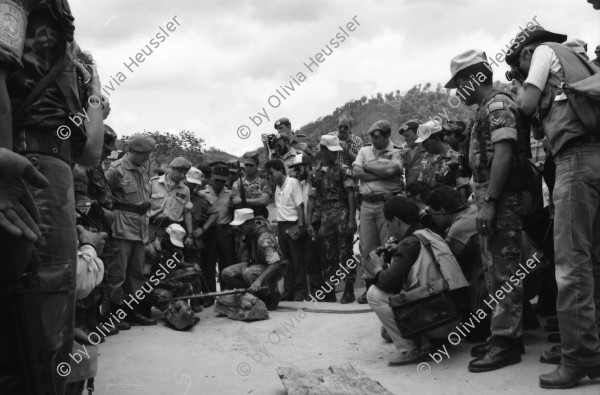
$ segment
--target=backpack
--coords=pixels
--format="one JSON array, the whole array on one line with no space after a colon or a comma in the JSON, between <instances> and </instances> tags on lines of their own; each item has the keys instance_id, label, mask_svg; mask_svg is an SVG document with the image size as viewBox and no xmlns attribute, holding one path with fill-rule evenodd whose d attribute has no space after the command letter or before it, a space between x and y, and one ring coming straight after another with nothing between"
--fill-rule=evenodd
<instances>
[{"instance_id":1,"label":"backpack","mask_svg":"<svg viewBox=\"0 0 600 395\"><path fill-rule=\"evenodd\" d=\"M448 284L448 289L452 290L470 286L464 275L456 259L445 240L440 236L429 229L425 228L414 232L414 235L421 241L421 249L416 261L412 266L402 288L404 292L408 292L417 288L434 282L440 280L445 280ZM439 271L432 258L427 245L429 245L440 267Z\"/></svg>"},{"instance_id":2,"label":"backpack","mask_svg":"<svg viewBox=\"0 0 600 395\"><path fill-rule=\"evenodd\" d=\"M570 106L572 110L582 123L586 131L591 134L600 136L600 72L596 72L592 66L582 57L576 54L572 49L556 43L545 43L554 51L560 62L563 68L565 79L560 86L560 90L566 94ZM579 61L589 71L590 76L575 82L570 65L572 61Z\"/></svg>"}]
</instances>

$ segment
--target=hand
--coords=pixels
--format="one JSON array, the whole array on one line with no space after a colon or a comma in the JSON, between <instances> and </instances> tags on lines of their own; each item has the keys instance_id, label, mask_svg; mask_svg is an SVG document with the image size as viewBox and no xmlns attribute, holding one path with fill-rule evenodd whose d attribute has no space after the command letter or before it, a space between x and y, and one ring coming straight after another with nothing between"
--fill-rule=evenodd
<instances>
[{"instance_id":1,"label":"hand","mask_svg":"<svg viewBox=\"0 0 600 395\"><path fill-rule=\"evenodd\" d=\"M493 225L493 221L495 217L496 211L495 205L492 203L484 203L482 207L477 216L476 225L478 233L485 237L492 236L494 232Z\"/></svg>"},{"instance_id":2,"label":"hand","mask_svg":"<svg viewBox=\"0 0 600 395\"><path fill-rule=\"evenodd\" d=\"M23 237L34 244L42 234L37 224L40 220L38 211L31 194L25 185L24 180L36 188L44 189L48 187L48 181L32 164L28 159L5 148L0 148L0 230L16 237Z\"/></svg>"},{"instance_id":3,"label":"hand","mask_svg":"<svg viewBox=\"0 0 600 395\"><path fill-rule=\"evenodd\" d=\"M186 248L192 248L194 245L194 241L192 237L187 237L185 240L184 244Z\"/></svg>"},{"instance_id":4,"label":"hand","mask_svg":"<svg viewBox=\"0 0 600 395\"><path fill-rule=\"evenodd\" d=\"M91 244L95 248L97 256L101 256L107 239L108 239L108 234L104 232L92 232L85 230L82 225L78 225L77 228L78 235L78 239L80 244Z\"/></svg>"},{"instance_id":5,"label":"hand","mask_svg":"<svg viewBox=\"0 0 600 395\"><path fill-rule=\"evenodd\" d=\"M253 292L259 292L262 285L262 283L258 278L256 281L251 284L250 289Z\"/></svg>"},{"instance_id":6,"label":"hand","mask_svg":"<svg viewBox=\"0 0 600 395\"><path fill-rule=\"evenodd\" d=\"M344 150L342 151L346 151L348 150L348 146L346 142L344 142L340 141L339 143L340 147Z\"/></svg>"},{"instance_id":7,"label":"hand","mask_svg":"<svg viewBox=\"0 0 600 395\"><path fill-rule=\"evenodd\" d=\"M374 268L374 272L378 272L382 270L383 270L384 260L373 251L371 251L369 255Z\"/></svg>"},{"instance_id":8,"label":"hand","mask_svg":"<svg viewBox=\"0 0 600 395\"><path fill-rule=\"evenodd\" d=\"M307 229L307 232L310 237L313 238L315 237L315 232L313 226L310 224L309 224L306 229Z\"/></svg>"},{"instance_id":9,"label":"hand","mask_svg":"<svg viewBox=\"0 0 600 395\"><path fill-rule=\"evenodd\" d=\"M193 268L195 272L200 273L201 273L201 269L199 265L200 264L194 263Z\"/></svg>"},{"instance_id":10,"label":"hand","mask_svg":"<svg viewBox=\"0 0 600 395\"><path fill-rule=\"evenodd\" d=\"M198 227L192 232L192 236L195 238L199 238L200 237L204 234L204 229L202 227Z\"/></svg>"},{"instance_id":11,"label":"hand","mask_svg":"<svg viewBox=\"0 0 600 395\"><path fill-rule=\"evenodd\" d=\"M350 219L348 223L348 232L353 235L354 235L357 229L357 224L355 218L350 218Z\"/></svg>"}]
</instances>

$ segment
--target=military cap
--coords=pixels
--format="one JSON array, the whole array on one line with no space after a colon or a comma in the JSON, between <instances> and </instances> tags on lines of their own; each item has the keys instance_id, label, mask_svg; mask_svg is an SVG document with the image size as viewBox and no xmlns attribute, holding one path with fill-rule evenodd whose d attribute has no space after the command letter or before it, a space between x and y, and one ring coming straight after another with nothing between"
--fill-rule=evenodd
<instances>
[{"instance_id":1,"label":"military cap","mask_svg":"<svg viewBox=\"0 0 600 395\"><path fill-rule=\"evenodd\" d=\"M290 143L291 143L290 137L286 134L282 133L275 135L272 141L273 144L282 139L287 142Z\"/></svg>"},{"instance_id":2,"label":"military cap","mask_svg":"<svg viewBox=\"0 0 600 395\"><path fill-rule=\"evenodd\" d=\"M274 124L274 128L277 129L277 127L283 124L291 124L288 118L284 117L285 118L278 119Z\"/></svg>"},{"instance_id":3,"label":"military cap","mask_svg":"<svg viewBox=\"0 0 600 395\"><path fill-rule=\"evenodd\" d=\"M224 165L216 165L212 170L212 178L219 180L227 181L229 178L229 170L228 166Z\"/></svg>"},{"instance_id":4,"label":"military cap","mask_svg":"<svg viewBox=\"0 0 600 395\"><path fill-rule=\"evenodd\" d=\"M463 134L465 131L467 126L465 122L464 121L452 120L445 120L441 125L445 132L450 133L456 133Z\"/></svg>"},{"instance_id":5,"label":"military cap","mask_svg":"<svg viewBox=\"0 0 600 395\"><path fill-rule=\"evenodd\" d=\"M234 215L234 220L229 224L232 226L238 226L242 224L246 221L249 220L254 219L254 213L252 209L246 208L241 208L243 209L239 209L235 210Z\"/></svg>"},{"instance_id":6,"label":"military cap","mask_svg":"<svg viewBox=\"0 0 600 395\"><path fill-rule=\"evenodd\" d=\"M170 162L169 166L173 169L183 169L187 172L191 167L191 162L187 159L184 157L176 157Z\"/></svg>"},{"instance_id":7,"label":"military cap","mask_svg":"<svg viewBox=\"0 0 600 395\"><path fill-rule=\"evenodd\" d=\"M600 45L598 45L595 50L595 52L600 52Z\"/></svg>"},{"instance_id":8,"label":"military cap","mask_svg":"<svg viewBox=\"0 0 600 395\"><path fill-rule=\"evenodd\" d=\"M367 134L372 134L376 136L389 134L391 134L391 126L389 122L385 120L379 120L374 123L368 130Z\"/></svg>"},{"instance_id":9,"label":"military cap","mask_svg":"<svg viewBox=\"0 0 600 395\"><path fill-rule=\"evenodd\" d=\"M108 150L113 151L117 150L115 143L117 138L117 134L114 131L109 125L105 124L104 125L104 140L103 147Z\"/></svg>"},{"instance_id":10,"label":"military cap","mask_svg":"<svg viewBox=\"0 0 600 395\"><path fill-rule=\"evenodd\" d=\"M208 162L208 166L212 168L218 165L228 166L227 165L225 162L221 161L213 161L209 163Z\"/></svg>"},{"instance_id":11,"label":"military cap","mask_svg":"<svg viewBox=\"0 0 600 395\"><path fill-rule=\"evenodd\" d=\"M402 134L407 131L410 130L414 129L415 131L418 129L419 125L419 121L415 119L411 119L403 124L402 125L399 130L399 134L403 135Z\"/></svg>"},{"instance_id":12,"label":"military cap","mask_svg":"<svg viewBox=\"0 0 600 395\"><path fill-rule=\"evenodd\" d=\"M144 153L150 152L154 150L156 143L154 139L148 136L139 135L131 138L128 142L129 147L133 150Z\"/></svg>"},{"instance_id":13,"label":"military cap","mask_svg":"<svg viewBox=\"0 0 600 395\"><path fill-rule=\"evenodd\" d=\"M476 64L483 63L488 64L486 54L482 50L472 49L473 50L468 50L456 56L451 60L450 67L452 76L448 83L446 83L445 88L452 89L457 88L454 80L458 73L466 68Z\"/></svg>"},{"instance_id":14,"label":"military cap","mask_svg":"<svg viewBox=\"0 0 600 395\"><path fill-rule=\"evenodd\" d=\"M244 163L248 163L253 164L256 166L258 166L260 161L259 158L259 153L257 152L253 153L250 153L244 154L243 159L244 159Z\"/></svg>"}]
</instances>

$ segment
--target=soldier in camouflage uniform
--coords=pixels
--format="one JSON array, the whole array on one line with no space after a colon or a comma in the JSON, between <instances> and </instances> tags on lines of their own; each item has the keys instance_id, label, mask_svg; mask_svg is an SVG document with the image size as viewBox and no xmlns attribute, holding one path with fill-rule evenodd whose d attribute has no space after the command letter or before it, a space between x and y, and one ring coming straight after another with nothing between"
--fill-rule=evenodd
<instances>
[{"instance_id":1,"label":"soldier in camouflage uniform","mask_svg":"<svg viewBox=\"0 0 600 395\"><path fill-rule=\"evenodd\" d=\"M486 344L474 347L471 354L477 358L468 365L471 372L482 372L494 370L520 362L523 346L521 339L522 327L523 283L516 274L522 259L522 221L531 204L531 196L526 189L527 181L525 177L528 171L527 154L529 147L529 133L517 124L517 106L509 95L494 89L491 69L483 52L476 50L470 50L453 58L451 64L452 78L445 88L456 88L458 94L467 105L479 104L470 142L470 163L473 174L472 186L477 204L477 229L479 233L486 281L490 295L504 294L503 298L490 299L490 308L493 308L491 320L491 337Z\"/></svg>"},{"instance_id":2,"label":"soldier in camouflage uniform","mask_svg":"<svg viewBox=\"0 0 600 395\"><path fill-rule=\"evenodd\" d=\"M462 121L449 120L442 123L445 135L444 140L451 148L459 154L457 173L457 189L465 201L467 201L472 192L469 185L472 174L468 158L469 154L468 150L469 138L466 132L467 124Z\"/></svg>"},{"instance_id":3,"label":"soldier in camouflage uniform","mask_svg":"<svg viewBox=\"0 0 600 395\"><path fill-rule=\"evenodd\" d=\"M355 213L354 179L349 167L338 162L338 152L342 150L337 136L323 135L320 142L320 147L324 160L313 172L311 176L311 187L308 209L308 233L314 237L314 231L311 225L312 215L312 209L316 201L320 202L322 224L318 234L322 239L324 248L326 288L321 287L326 294L332 292L335 299L335 287L329 282L336 279L335 272L341 267L347 267L349 273L346 279L344 293L340 301L343 304L355 302L354 287L356 269L354 263L350 269L347 262L352 262L352 256L353 236L357 228Z\"/></svg>"},{"instance_id":4,"label":"soldier in camouflage uniform","mask_svg":"<svg viewBox=\"0 0 600 395\"><path fill-rule=\"evenodd\" d=\"M421 181L426 182L433 187L444 185L454 187L458 186L459 177L458 170L460 155L455 151L450 148L443 142L444 136L442 125L434 121L430 121L419 126L418 133L418 137L416 143L421 143L428 155L422 157L421 162L416 164L412 170L418 175L415 181ZM461 179L465 184L468 180Z\"/></svg>"},{"instance_id":5,"label":"soldier in camouflage uniform","mask_svg":"<svg viewBox=\"0 0 600 395\"><path fill-rule=\"evenodd\" d=\"M417 181L420 173L413 169L420 164L422 160L430 156L420 143L416 143L417 135L419 124L418 120L413 119L406 122L399 128L399 134L403 136L406 142L406 146L402 151L402 157L405 164L404 170L405 174L405 186Z\"/></svg>"},{"instance_id":6,"label":"soldier in camouflage uniform","mask_svg":"<svg viewBox=\"0 0 600 395\"><path fill-rule=\"evenodd\" d=\"M239 227L247 241L245 245L248 250L248 262L239 263L229 266L222 271L221 277L226 286L233 288L250 288L265 303L268 310L275 310L281 297L278 288L278 282L281 278L286 263L276 237L269 228L268 223L261 218L255 218L252 209L243 208L234 211L234 219L230 225L234 227ZM268 286L268 291L259 291L264 286Z\"/></svg>"},{"instance_id":7,"label":"soldier in camouflage uniform","mask_svg":"<svg viewBox=\"0 0 600 395\"><path fill-rule=\"evenodd\" d=\"M267 206L273 197L273 190L268 181L259 175L259 154L257 153L244 155L244 171L245 175L242 179L246 201L244 206L242 206L241 192L240 187L240 182L239 177L233 184L231 196L233 204L235 209L242 208L251 208L254 212L255 217L256 215L268 220L268 213Z\"/></svg>"}]
</instances>

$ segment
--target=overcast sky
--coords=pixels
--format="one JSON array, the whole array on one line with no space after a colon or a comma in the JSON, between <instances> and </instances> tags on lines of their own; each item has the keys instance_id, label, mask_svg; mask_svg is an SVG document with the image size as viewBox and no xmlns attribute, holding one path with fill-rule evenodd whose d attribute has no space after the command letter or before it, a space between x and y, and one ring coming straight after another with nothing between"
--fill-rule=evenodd
<instances>
[{"instance_id":1,"label":"overcast sky","mask_svg":"<svg viewBox=\"0 0 600 395\"><path fill-rule=\"evenodd\" d=\"M596 11L584 0L510 0L500 1L464 0L384 0L380 1L324 0L266 0L262 1L186 0L169 1L147 0L70 0L76 23L76 38L82 48L91 51L97 62L104 91L110 93L112 111L107 121L120 135L148 130L171 131L190 130L205 140L208 146L214 146L236 155L260 146L260 133L272 133L274 120L284 116L291 118L293 130L332 112L347 101L399 89L404 91L419 83L444 84L450 77L449 60L457 54L471 48L484 49L490 57L501 50L518 31L534 18L546 29L588 41L588 55L593 59L595 46L600 44L600 11ZM262 125L256 126L249 118L264 109L269 121L262 117ZM236 131L243 125L250 127L250 138L240 139ZM309 63L323 50L331 55L323 55L318 67ZM495 70L495 78L505 82L503 64ZM138 56L137 66L131 62L143 48L148 55Z\"/></svg>"}]
</instances>

